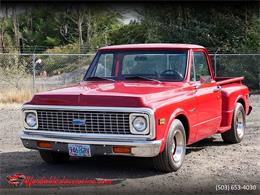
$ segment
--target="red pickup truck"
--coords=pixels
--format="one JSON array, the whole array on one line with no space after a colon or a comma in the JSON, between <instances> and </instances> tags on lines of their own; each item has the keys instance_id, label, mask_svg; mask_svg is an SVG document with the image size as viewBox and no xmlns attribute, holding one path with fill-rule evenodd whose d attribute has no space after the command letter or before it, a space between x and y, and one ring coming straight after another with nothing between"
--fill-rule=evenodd
<instances>
[{"instance_id":1,"label":"red pickup truck","mask_svg":"<svg viewBox=\"0 0 260 195\"><path fill-rule=\"evenodd\" d=\"M99 49L80 84L73 86L36 94L30 102L24 104L22 109L24 114L24 129L21 135L22 142L26 148L39 150L42 159L48 163L57 163L69 160L70 156L87 157L98 155L121 155L143 157L150 157L154 164L156 169L165 172L177 171L183 163L186 150L186 146L215 134L220 133L224 141L230 143L239 143L243 138L245 133L246 117L250 112L252 108L249 104L249 89L242 83L243 77L231 78L215 78L207 50L203 46L184 44L131 44L129 45L108 46Z\"/></svg>"}]
</instances>

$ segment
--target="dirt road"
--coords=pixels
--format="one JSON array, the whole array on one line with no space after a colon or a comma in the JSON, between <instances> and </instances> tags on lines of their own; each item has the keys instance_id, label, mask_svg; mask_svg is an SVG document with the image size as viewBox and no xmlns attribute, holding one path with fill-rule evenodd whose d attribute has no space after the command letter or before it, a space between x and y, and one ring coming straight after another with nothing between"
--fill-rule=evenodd
<instances>
[{"instance_id":1,"label":"dirt road","mask_svg":"<svg viewBox=\"0 0 260 195\"><path fill-rule=\"evenodd\" d=\"M220 136L216 135L191 146L188 149L184 165L178 172L174 173L164 174L154 171L146 159L138 158L128 158L98 157L91 159L75 159L68 163L60 165L48 165L42 161L36 151L25 149L22 145L20 140L18 134L22 128L19 106L6 106L0 109L0 181L1 185L0 194L10 193L13 194L58 194L56 193L75 194L81 193L88 194L146 194L155 193L178 194L182 193L187 194L228 194L232 193L237 194L259 194L260 190L260 96L252 96L254 110L248 118L247 123L246 135L242 143L233 145L227 145L223 143ZM34 178L49 177L76 179L93 179L97 178L112 179L113 185L101 185L46 187L34 187L30 188L20 187L11 187L6 184L6 177L15 173L22 173L27 176L33 176ZM227 185L230 187L235 185L248 188L249 185L256 185L256 190L243 189L230 191L224 190L216 191L216 185Z\"/></svg>"}]
</instances>

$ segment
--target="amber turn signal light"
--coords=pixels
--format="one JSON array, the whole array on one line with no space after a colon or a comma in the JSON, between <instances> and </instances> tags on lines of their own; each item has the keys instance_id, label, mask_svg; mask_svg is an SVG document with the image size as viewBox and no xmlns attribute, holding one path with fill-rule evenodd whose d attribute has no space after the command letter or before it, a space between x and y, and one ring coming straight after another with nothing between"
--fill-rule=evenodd
<instances>
[{"instance_id":1,"label":"amber turn signal light","mask_svg":"<svg viewBox=\"0 0 260 195\"><path fill-rule=\"evenodd\" d=\"M119 146L114 146L113 149L113 153L121 153L130 154L131 152L131 147Z\"/></svg>"},{"instance_id":2,"label":"amber turn signal light","mask_svg":"<svg viewBox=\"0 0 260 195\"><path fill-rule=\"evenodd\" d=\"M165 118L160 118L159 121L159 125L164 125L166 121Z\"/></svg>"},{"instance_id":3,"label":"amber turn signal light","mask_svg":"<svg viewBox=\"0 0 260 195\"><path fill-rule=\"evenodd\" d=\"M38 141L37 144L38 147L41 148L51 149L52 147L52 146L50 142L42 141Z\"/></svg>"}]
</instances>

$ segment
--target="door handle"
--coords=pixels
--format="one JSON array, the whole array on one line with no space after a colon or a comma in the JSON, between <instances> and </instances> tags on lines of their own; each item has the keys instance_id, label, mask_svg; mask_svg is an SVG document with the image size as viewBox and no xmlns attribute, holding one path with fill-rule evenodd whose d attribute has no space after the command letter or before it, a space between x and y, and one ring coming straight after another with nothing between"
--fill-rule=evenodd
<instances>
[{"instance_id":1,"label":"door handle","mask_svg":"<svg viewBox=\"0 0 260 195\"><path fill-rule=\"evenodd\" d=\"M194 88L195 89L199 89L201 86L202 85L197 83L192 85Z\"/></svg>"},{"instance_id":2,"label":"door handle","mask_svg":"<svg viewBox=\"0 0 260 195\"><path fill-rule=\"evenodd\" d=\"M213 92L219 92L221 90L221 86L217 86L217 87L213 89Z\"/></svg>"}]
</instances>

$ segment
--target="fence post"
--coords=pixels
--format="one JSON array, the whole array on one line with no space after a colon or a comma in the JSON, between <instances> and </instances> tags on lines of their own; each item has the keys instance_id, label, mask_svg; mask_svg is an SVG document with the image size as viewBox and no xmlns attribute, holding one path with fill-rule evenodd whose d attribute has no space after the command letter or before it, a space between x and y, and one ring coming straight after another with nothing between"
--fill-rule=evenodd
<instances>
[{"instance_id":1,"label":"fence post","mask_svg":"<svg viewBox=\"0 0 260 195\"><path fill-rule=\"evenodd\" d=\"M218 47L214 54L214 65L215 77L217 77L217 54L219 50L219 49Z\"/></svg>"},{"instance_id":2,"label":"fence post","mask_svg":"<svg viewBox=\"0 0 260 195\"><path fill-rule=\"evenodd\" d=\"M260 69L259 67L258 80L258 90L260 90Z\"/></svg>"},{"instance_id":3,"label":"fence post","mask_svg":"<svg viewBox=\"0 0 260 195\"><path fill-rule=\"evenodd\" d=\"M35 76L36 72L35 74L36 70L35 71L36 67L36 60L35 62L36 58L34 53L33 56L32 67L33 65L32 69L33 67L33 91L35 94Z\"/></svg>"}]
</instances>

